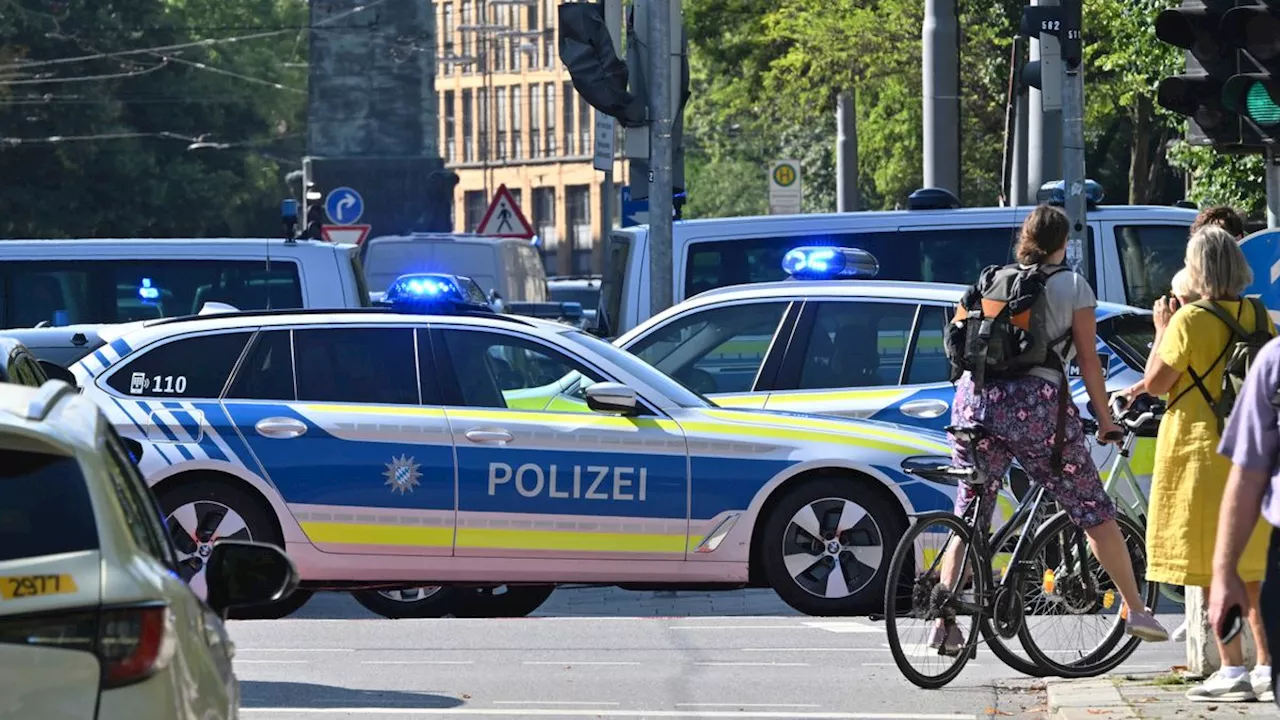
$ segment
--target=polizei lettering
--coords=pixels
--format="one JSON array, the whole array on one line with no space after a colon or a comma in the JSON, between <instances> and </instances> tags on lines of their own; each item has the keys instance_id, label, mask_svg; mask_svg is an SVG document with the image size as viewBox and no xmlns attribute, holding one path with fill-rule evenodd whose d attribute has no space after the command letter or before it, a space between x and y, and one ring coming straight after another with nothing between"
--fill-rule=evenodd
<instances>
[{"instance_id":1,"label":"polizei lettering","mask_svg":"<svg viewBox=\"0 0 1280 720\"><path fill-rule=\"evenodd\" d=\"M543 496L556 499L577 499L645 502L647 498L647 468L613 466L574 466L570 469L551 465L524 464L513 468L510 464L493 462L489 464L488 483L488 495L495 496L500 486L512 486L519 495L528 498Z\"/></svg>"}]
</instances>

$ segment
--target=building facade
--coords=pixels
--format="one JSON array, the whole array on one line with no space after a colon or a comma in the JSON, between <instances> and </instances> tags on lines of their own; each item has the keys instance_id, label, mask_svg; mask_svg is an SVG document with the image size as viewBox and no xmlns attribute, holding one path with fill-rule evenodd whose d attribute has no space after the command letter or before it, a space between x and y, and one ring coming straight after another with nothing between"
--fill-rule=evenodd
<instances>
[{"instance_id":1,"label":"building facade","mask_svg":"<svg viewBox=\"0 0 1280 720\"><path fill-rule=\"evenodd\" d=\"M537 236L549 275L600 273L603 260L604 173L593 169L594 109L577 94L558 56L557 0L435 0L436 25L440 37L436 81L440 116L441 152L446 166L460 176L454 199L454 231L474 232L500 184L508 187ZM619 180L626 178L623 160L616 159L613 177ZM619 212L616 190L612 201L615 227Z\"/></svg>"}]
</instances>

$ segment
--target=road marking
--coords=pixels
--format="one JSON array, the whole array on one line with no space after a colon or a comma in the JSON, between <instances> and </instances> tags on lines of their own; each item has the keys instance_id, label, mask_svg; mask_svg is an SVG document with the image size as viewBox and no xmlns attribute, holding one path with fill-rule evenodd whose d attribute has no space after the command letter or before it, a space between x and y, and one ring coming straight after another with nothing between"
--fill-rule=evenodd
<instances>
[{"instance_id":1,"label":"road marking","mask_svg":"<svg viewBox=\"0 0 1280 720\"><path fill-rule=\"evenodd\" d=\"M242 659L237 658L232 661L238 664L309 664L310 661L304 660L264 660Z\"/></svg>"},{"instance_id":2,"label":"road marking","mask_svg":"<svg viewBox=\"0 0 1280 720\"><path fill-rule=\"evenodd\" d=\"M793 663L787 662L783 663L773 662L698 662L693 665L700 666L731 667L808 667L809 663Z\"/></svg>"},{"instance_id":3,"label":"road marking","mask_svg":"<svg viewBox=\"0 0 1280 720\"><path fill-rule=\"evenodd\" d=\"M329 715L366 716L389 715L506 717L605 717L628 718L746 718L757 720L776 718L787 720L972 720L973 714L872 713L850 712L800 712L688 710L632 710L593 708L574 709L564 708L393 708L382 707L310 708L303 707L281 708L255 708L247 707L240 710L241 715Z\"/></svg>"},{"instance_id":4,"label":"road marking","mask_svg":"<svg viewBox=\"0 0 1280 720\"><path fill-rule=\"evenodd\" d=\"M800 625L709 625L705 626L699 625L678 625L667 627L671 630L761 630L765 629L774 630L789 630L804 629Z\"/></svg>"},{"instance_id":5,"label":"road marking","mask_svg":"<svg viewBox=\"0 0 1280 720\"><path fill-rule=\"evenodd\" d=\"M524 661L522 665L570 665L587 666L591 665L606 666L633 666L642 664L637 662L609 661L580 661L566 660L564 661Z\"/></svg>"},{"instance_id":6,"label":"road marking","mask_svg":"<svg viewBox=\"0 0 1280 720\"><path fill-rule=\"evenodd\" d=\"M819 629L835 633L870 633L883 634L885 631L883 627L876 627L853 621L813 621L811 622L802 622L803 626Z\"/></svg>"},{"instance_id":7,"label":"road marking","mask_svg":"<svg viewBox=\"0 0 1280 720\"><path fill-rule=\"evenodd\" d=\"M468 660L370 660L368 661L361 661L361 664L378 665L472 665L476 661Z\"/></svg>"},{"instance_id":8,"label":"road marking","mask_svg":"<svg viewBox=\"0 0 1280 720\"><path fill-rule=\"evenodd\" d=\"M491 701L496 705L547 705L588 706L597 706L601 705L616 706L621 704L617 702L595 701L507 701L500 700L496 701Z\"/></svg>"},{"instance_id":9,"label":"road marking","mask_svg":"<svg viewBox=\"0 0 1280 720\"><path fill-rule=\"evenodd\" d=\"M748 708L818 708L822 705L814 704L785 704L777 703L761 704L739 703L676 703L676 707L725 707Z\"/></svg>"},{"instance_id":10,"label":"road marking","mask_svg":"<svg viewBox=\"0 0 1280 720\"><path fill-rule=\"evenodd\" d=\"M354 648L259 648L237 647L236 653L245 652L321 652L325 653L344 652L355 652Z\"/></svg>"},{"instance_id":11,"label":"road marking","mask_svg":"<svg viewBox=\"0 0 1280 720\"><path fill-rule=\"evenodd\" d=\"M739 650L742 652L754 652L758 653L769 652L801 652L805 653L812 652L852 652L879 651L875 648L840 648L821 647L817 648L743 648Z\"/></svg>"}]
</instances>

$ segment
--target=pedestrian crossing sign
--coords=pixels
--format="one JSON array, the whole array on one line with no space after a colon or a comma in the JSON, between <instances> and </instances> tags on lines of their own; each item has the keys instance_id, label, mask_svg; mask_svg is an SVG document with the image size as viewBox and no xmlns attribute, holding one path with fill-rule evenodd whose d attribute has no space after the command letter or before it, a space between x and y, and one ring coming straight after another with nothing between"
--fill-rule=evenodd
<instances>
[{"instance_id":1,"label":"pedestrian crossing sign","mask_svg":"<svg viewBox=\"0 0 1280 720\"><path fill-rule=\"evenodd\" d=\"M476 230L477 234L489 236L531 239L534 235L533 230L521 212L513 196L505 185L500 185L482 220Z\"/></svg>"}]
</instances>

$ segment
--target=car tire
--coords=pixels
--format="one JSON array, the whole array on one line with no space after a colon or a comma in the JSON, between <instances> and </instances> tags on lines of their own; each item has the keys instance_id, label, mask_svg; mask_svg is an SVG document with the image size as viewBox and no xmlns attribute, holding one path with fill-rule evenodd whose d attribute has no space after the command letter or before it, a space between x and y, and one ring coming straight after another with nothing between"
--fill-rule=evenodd
<instances>
[{"instance_id":1,"label":"car tire","mask_svg":"<svg viewBox=\"0 0 1280 720\"><path fill-rule=\"evenodd\" d=\"M766 580L784 602L800 612L814 616L844 616L877 613L882 608L888 565L906 526L901 508L867 485L867 481L837 476L825 476L802 482L787 491L770 512L762 527L758 555ZM846 513L851 513L844 523L853 523L836 534ZM805 527L821 535L815 538Z\"/></svg>"},{"instance_id":2,"label":"car tire","mask_svg":"<svg viewBox=\"0 0 1280 720\"><path fill-rule=\"evenodd\" d=\"M390 619L410 619L441 618L453 612L459 592L457 588L442 586L423 586L390 590L370 590L354 591L350 594L362 606L374 613Z\"/></svg>"},{"instance_id":3,"label":"car tire","mask_svg":"<svg viewBox=\"0 0 1280 720\"><path fill-rule=\"evenodd\" d=\"M549 597L555 589L554 585L506 585L495 588L464 589L459 594L454 611L455 618L514 618L525 617L537 610Z\"/></svg>"},{"instance_id":4,"label":"car tire","mask_svg":"<svg viewBox=\"0 0 1280 720\"><path fill-rule=\"evenodd\" d=\"M273 519L258 498L233 484L204 479L186 481L180 480L162 491L157 498L170 536L179 554L179 572L203 599L204 595L202 580L205 558L212 542L198 542L193 534L205 535L208 539L229 538L269 543L283 548L284 544ZM291 595L277 602L252 607L231 609L229 614L230 619L278 619L288 616L304 605L313 596L309 590L295 590Z\"/></svg>"}]
</instances>

